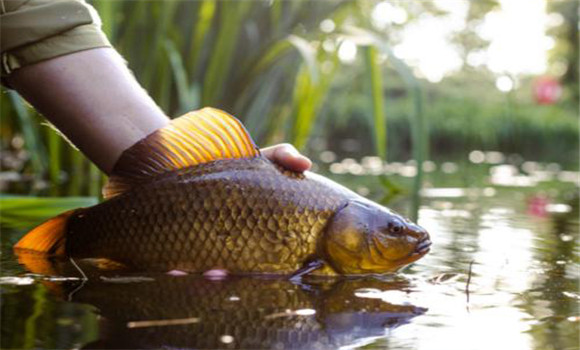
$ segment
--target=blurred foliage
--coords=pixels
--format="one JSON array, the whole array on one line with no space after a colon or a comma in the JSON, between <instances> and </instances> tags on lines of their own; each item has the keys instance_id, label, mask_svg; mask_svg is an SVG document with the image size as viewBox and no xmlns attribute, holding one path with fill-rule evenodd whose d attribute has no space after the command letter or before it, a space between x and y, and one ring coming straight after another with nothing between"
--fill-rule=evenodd
<instances>
[{"instance_id":1,"label":"blurred foliage","mask_svg":"<svg viewBox=\"0 0 580 350\"><path fill-rule=\"evenodd\" d=\"M94 197L44 197L22 196L8 196L2 195L0 198L0 207L2 211L0 218L0 223L3 227L20 228L29 228L39 224L43 221L69 210L92 206L98 203L98 199Z\"/></svg>"},{"instance_id":2,"label":"blurred foliage","mask_svg":"<svg viewBox=\"0 0 580 350\"><path fill-rule=\"evenodd\" d=\"M143 86L169 115L177 116L189 110L209 105L224 109L240 118L260 145L290 141L311 156L328 148L343 156L381 155L389 160L422 159L463 157L473 148L517 153L535 160L574 162L577 158L577 138L576 105L570 102L577 97L577 15L574 1L549 2L548 11L559 13L564 21L548 30L555 40L550 63L554 75L562 74L566 93L561 102L551 106L537 106L531 96L532 77L518 77L519 87L505 96L494 87L496 76L485 68L464 64L463 69L435 84L415 78L415 70L391 53L391 48L400 43L404 30L426 16L446 16L436 2L384 2L405 11L405 20L378 27L372 16L379 1L112 1L91 1L101 15L104 30ZM2 169L27 176L28 191L0 181L3 191L43 193L49 188L52 195L98 195L103 178L94 167L50 128L44 127L42 118L12 92L3 91L0 98L1 128ZM489 12L499 8L496 0L468 1L465 29L456 31L450 39L465 62L470 53L484 51L489 43L478 35L477 28ZM353 63L339 59L339 51L349 41L359 49ZM418 173L416 187L420 186L422 175ZM64 183L67 187L62 191L57 188Z\"/></svg>"},{"instance_id":3,"label":"blurred foliage","mask_svg":"<svg viewBox=\"0 0 580 350\"><path fill-rule=\"evenodd\" d=\"M565 88L565 99L571 102L572 108L577 109L579 102L579 72L580 50L579 31L578 27L579 23L579 3L576 1L551 1L547 3L547 9L549 16L549 27L548 32L554 39L554 47L550 52L550 72L556 76L562 76L561 80Z\"/></svg>"},{"instance_id":4,"label":"blurred foliage","mask_svg":"<svg viewBox=\"0 0 580 350\"><path fill-rule=\"evenodd\" d=\"M520 80L520 88L507 94L498 91L488 72L473 72L450 77L437 84L423 83L427 108L425 114L429 124L431 157L437 161L454 160L463 157L472 149L493 150L516 154L528 160L559 162L569 166L575 166L578 156L578 139L579 129L576 109L567 102L550 105L538 105L533 101L532 90L533 78L528 78ZM361 123L372 110L366 103L367 95L355 91L359 88L334 90L333 104L329 113L334 119L328 119L326 127L334 132L335 137L328 143L328 148L355 158L369 154L373 149L361 142L358 148L349 152L343 147L344 139L357 140L372 131L366 122ZM407 92L392 71L387 70L385 93L388 103L386 113L389 117L389 161L398 161L412 158L412 144L407 105L404 101ZM353 78L343 77L347 81Z\"/></svg>"},{"instance_id":5,"label":"blurred foliage","mask_svg":"<svg viewBox=\"0 0 580 350\"><path fill-rule=\"evenodd\" d=\"M94 5L102 17L103 28L116 48L124 57L140 82L162 108L170 115L179 115L187 111L209 105L224 109L241 118L260 145L289 140L301 149L305 147L320 115L337 71L342 70L337 52L345 37L340 29L345 21L352 27L359 25L369 28L368 17L369 3L348 1L321 2L317 1L231 2L201 1L135 1L131 2L95 1ZM52 130L46 130L46 135L38 135L40 117L10 91L10 104L3 103L7 116L19 111L20 123L7 122L8 135L4 140L3 149L16 148L13 141L22 131L25 143L31 161L22 162L15 170L22 172L31 171L41 178L45 173L53 184L70 178L67 194L86 194L95 195L98 188L94 168L77 152L65 146ZM383 112L379 108L376 112L374 134L377 141L376 152L385 155L386 126ZM379 84L373 84L374 93L368 104L375 107L383 105L382 85L378 79ZM373 78L380 79L380 70L376 62L371 61ZM325 32L320 29L320 23L325 19L331 22L333 28ZM50 161L46 162L45 152L50 153Z\"/></svg>"}]
</instances>

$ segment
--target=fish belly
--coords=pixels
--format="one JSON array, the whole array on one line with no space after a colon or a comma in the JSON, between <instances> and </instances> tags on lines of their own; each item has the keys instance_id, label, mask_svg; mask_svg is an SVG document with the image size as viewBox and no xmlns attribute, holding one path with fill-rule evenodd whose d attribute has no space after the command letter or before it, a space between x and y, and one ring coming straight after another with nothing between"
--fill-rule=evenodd
<instances>
[{"instance_id":1,"label":"fish belly","mask_svg":"<svg viewBox=\"0 0 580 350\"><path fill-rule=\"evenodd\" d=\"M67 236L67 252L74 257L108 258L137 269L148 270L165 270L176 269L199 272L214 268L222 268L232 272L290 273L301 267L305 260L314 256L328 220L347 199L342 189L303 175L283 170L264 158L221 160L163 175L155 181L76 214L69 222Z\"/></svg>"}]
</instances>

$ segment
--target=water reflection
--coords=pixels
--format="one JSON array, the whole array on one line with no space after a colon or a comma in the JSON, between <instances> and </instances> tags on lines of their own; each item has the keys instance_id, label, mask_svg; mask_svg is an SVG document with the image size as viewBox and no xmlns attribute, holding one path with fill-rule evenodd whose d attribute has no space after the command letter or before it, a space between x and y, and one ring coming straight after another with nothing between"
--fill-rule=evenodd
<instances>
[{"instance_id":1,"label":"water reflection","mask_svg":"<svg viewBox=\"0 0 580 350\"><path fill-rule=\"evenodd\" d=\"M428 200L421 212L420 224L431 229L435 254L429 255L414 268L419 271L430 270L434 267L441 271L468 270L469 263L473 261L473 274L470 285L470 300L459 306L459 283L455 291L431 293L439 299L429 304L429 312L406 327L394 332L391 340L407 339L419 331L427 332L413 339L413 345L422 349L479 349L500 348L523 349L573 349L578 347L578 294L570 291L578 291L579 272L578 265L578 207L577 192L564 211L548 211L548 215L539 216L527 210L527 199L537 195L537 191L521 192L512 190L499 192L488 200L483 192L472 196L445 196ZM421 287L420 296L430 289Z\"/></svg>"},{"instance_id":2,"label":"water reflection","mask_svg":"<svg viewBox=\"0 0 580 350\"><path fill-rule=\"evenodd\" d=\"M411 318L424 313L426 309L408 304L400 304L378 299L362 298L356 295L362 290L403 291L409 288L409 283L404 279L385 281L374 279L340 280L317 280L295 284L283 279L273 279L249 277L228 278L220 281L213 281L197 276L157 276L152 280L135 283L125 278L92 278L79 289L78 283L61 284L63 297L70 297L71 301L96 306L100 319L100 339L84 345L84 348L217 348L329 349L343 346L367 343L374 339L386 336L388 329L407 323Z\"/></svg>"},{"instance_id":3,"label":"water reflection","mask_svg":"<svg viewBox=\"0 0 580 350\"><path fill-rule=\"evenodd\" d=\"M455 163L439 164L430 185L423 192L419 223L430 230L433 242L431 253L396 276L350 280L307 280L301 284L293 284L285 280L241 277L212 282L192 276L96 274L82 265L90 280L80 288L78 279L47 284L46 277L26 274L9 252L20 234L3 231L2 252L3 275L0 279L2 290L2 348L149 348L156 347L191 348L331 348L406 349L532 349L545 350L578 349L580 326L579 302L580 260L577 172L571 173L569 181L543 184L541 178L569 176L552 165L526 162L514 176L526 174L539 183L536 187L507 187L494 185L491 170L466 168L449 177ZM391 167L399 172L413 164L379 164L376 158L369 157L359 163L352 160L341 161L344 179L349 187L375 195L379 192L374 177L348 174L355 172L371 173ZM478 167L498 166L496 155L483 152ZM78 272L65 263L66 270L44 270L44 275L78 276ZM404 211L405 203L394 201L392 209ZM327 162L335 161L332 154L327 154ZM467 283L471 262L472 268L469 287ZM474 187L474 178L481 182Z\"/></svg>"}]
</instances>

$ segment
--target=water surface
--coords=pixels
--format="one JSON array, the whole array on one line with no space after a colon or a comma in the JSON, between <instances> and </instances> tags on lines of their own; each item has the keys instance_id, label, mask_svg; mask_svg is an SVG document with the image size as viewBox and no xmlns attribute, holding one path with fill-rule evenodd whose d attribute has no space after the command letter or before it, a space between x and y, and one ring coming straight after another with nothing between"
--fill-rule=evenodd
<instances>
[{"instance_id":1,"label":"water surface","mask_svg":"<svg viewBox=\"0 0 580 350\"><path fill-rule=\"evenodd\" d=\"M307 278L295 283L279 277L233 277L222 280L209 280L197 275L175 276L163 274L125 274L98 271L80 263L86 279L69 263L58 264L44 275L27 274L9 249L23 231L4 228L2 238L2 348L297 348L318 349L363 347L373 349L520 349L563 350L579 348L579 270L577 185L547 181L538 186L495 185L489 182L476 187L449 187L444 180L435 180L424 194L418 222L429 230L434 245L426 257L394 276L368 276L363 278L333 279ZM375 191L369 177L361 176L351 179L351 187ZM405 201L392 205L404 212Z\"/></svg>"}]
</instances>

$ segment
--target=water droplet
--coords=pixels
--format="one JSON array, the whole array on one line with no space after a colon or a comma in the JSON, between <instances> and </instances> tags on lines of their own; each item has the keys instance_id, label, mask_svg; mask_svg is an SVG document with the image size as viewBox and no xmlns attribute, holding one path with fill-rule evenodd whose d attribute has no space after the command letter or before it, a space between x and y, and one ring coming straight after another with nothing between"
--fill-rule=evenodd
<instances>
[{"instance_id":1,"label":"water droplet","mask_svg":"<svg viewBox=\"0 0 580 350\"><path fill-rule=\"evenodd\" d=\"M498 152L491 151L485 153L485 159L486 163L491 164L497 164L502 163L505 159L504 155L502 153Z\"/></svg>"},{"instance_id":2,"label":"water droplet","mask_svg":"<svg viewBox=\"0 0 580 350\"><path fill-rule=\"evenodd\" d=\"M546 207L546 211L552 213L567 213L571 211L572 209L573 208L569 205L565 204L561 204L555 203L557 204L547 204Z\"/></svg>"},{"instance_id":3,"label":"water droplet","mask_svg":"<svg viewBox=\"0 0 580 350\"><path fill-rule=\"evenodd\" d=\"M441 169L444 173L449 174L451 174L456 172L458 171L458 167L455 163L449 162L445 162L441 165Z\"/></svg>"},{"instance_id":4,"label":"water droplet","mask_svg":"<svg viewBox=\"0 0 580 350\"><path fill-rule=\"evenodd\" d=\"M491 197L495 195L496 194L496 190L494 188L490 187L486 187L482 192L485 197Z\"/></svg>"},{"instance_id":5,"label":"water droplet","mask_svg":"<svg viewBox=\"0 0 580 350\"><path fill-rule=\"evenodd\" d=\"M220 337L220 341L225 344L229 344L233 342L234 341L234 337L230 335L223 335Z\"/></svg>"},{"instance_id":6,"label":"water droplet","mask_svg":"<svg viewBox=\"0 0 580 350\"><path fill-rule=\"evenodd\" d=\"M326 18L328 19L325 19L321 22L319 27L323 32L328 33L332 32L335 28L336 26L333 20Z\"/></svg>"},{"instance_id":7,"label":"water droplet","mask_svg":"<svg viewBox=\"0 0 580 350\"><path fill-rule=\"evenodd\" d=\"M367 196L370 192L370 190L366 187L362 186L357 188L357 193L361 195L362 196Z\"/></svg>"},{"instance_id":8,"label":"water droplet","mask_svg":"<svg viewBox=\"0 0 580 350\"><path fill-rule=\"evenodd\" d=\"M336 159L336 155L334 152L330 151L324 151L320 153L320 160L325 163L331 163L335 161Z\"/></svg>"},{"instance_id":9,"label":"water droplet","mask_svg":"<svg viewBox=\"0 0 580 350\"><path fill-rule=\"evenodd\" d=\"M344 174L346 171L344 166L340 163L332 163L330 167L330 172L334 174Z\"/></svg>"},{"instance_id":10,"label":"water droplet","mask_svg":"<svg viewBox=\"0 0 580 350\"><path fill-rule=\"evenodd\" d=\"M436 164L432 161L424 161L422 167L422 169L426 172L432 172L436 170Z\"/></svg>"},{"instance_id":11,"label":"water droplet","mask_svg":"<svg viewBox=\"0 0 580 350\"><path fill-rule=\"evenodd\" d=\"M167 274L173 276L182 276L187 275L187 273L183 271L179 270L170 270L172 271L168 271Z\"/></svg>"},{"instance_id":12,"label":"water droplet","mask_svg":"<svg viewBox=\"0 0 580 350\"><path fill-rule=\"evenodd\" d=\"M313 309L299 309L295 311L294 314L301 316L310 316L316 314L316 311Z\"/></svg>"},{"instance_id":13,"label":"water droplet","mask_svg":"<svg viewBox=\"0 0 580 350\"><path fill-rule=\"evenodd\" d=\"M566 296L571 298L580 299L580 295L579 293L575 293L567 291L565 291L561 293Z\"/></svg>"},{"instance_id":14,"label":"water droplet","mask_svg":"<svg viewBox=\"0 0 580 350\"><path fill-rule=\"evenodd\" d=\"M29 277L1 277L0 280L0 284L24 285L29 285L34 283L34 279L33 279Z\"/></svg>"},{"instance_id":15,"label":"water droplet","mask_svg":"<svg viewBox=\"0 0 580 350\"><path fill-rule=\"evenodd\" d=\"M485 156L483 152L478 150L473 150L475 151L470 152L468 157L471 162L477 164L481 163L485 160Z\"/></svg>"}]
</instances>

